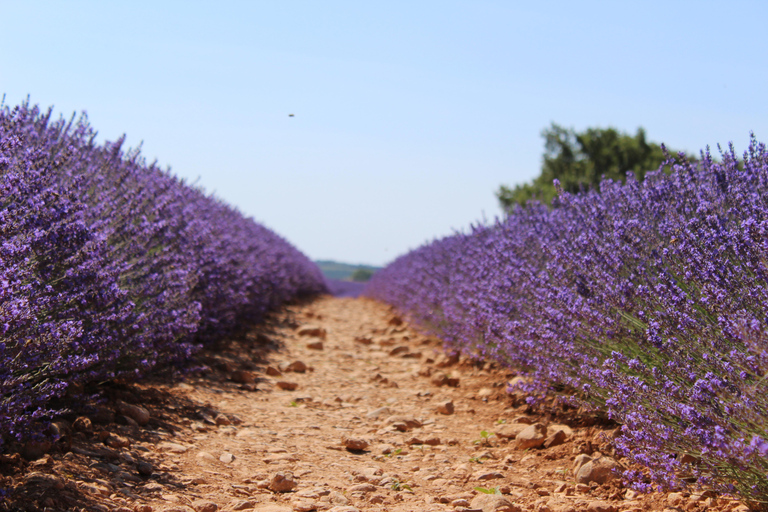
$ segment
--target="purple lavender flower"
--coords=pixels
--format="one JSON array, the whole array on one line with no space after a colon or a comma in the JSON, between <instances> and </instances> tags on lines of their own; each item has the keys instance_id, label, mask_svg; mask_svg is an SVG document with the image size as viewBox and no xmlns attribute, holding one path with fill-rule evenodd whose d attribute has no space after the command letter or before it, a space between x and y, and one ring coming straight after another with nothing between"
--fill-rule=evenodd
<instances>
[{"instance_id":1,"label":"purple lavender flower","mask_svg":"<svg viewBox=\"0 0 768 512\"><path fill-rule=\"evenodd\" d=\"M136 379L159 365L183 363L199 345L225 337L245 322L258 322L269 309L300 295L326 291L320 269L284 240L198 188L191 187L154 164L147 165L138 151L122 151L123 141L95 145L95 134L84 116L78 121L51 121L51 114L25 103L15 108L0 107L0 438L28 439L43 432L47 420L57 413L56 403L73 385L118 377Z\"/></svg>"},{"instance_id":2,"label":"purple lavender flower","mask_svg":"<svg viewBox=\"0 0 768 512\"><path fill-rule=\"evenodd\" d=\"M623 425L616 447L628 458L647 467L647 472L626 474L639 488L684 487L691 482L758 501L768 500L768 462L762 440L768 438L768 400L765 393L768 349L768 151L753 139L744 157L739 159L731 146L717 162L706 150L697 164L671 158L641 183L629 176L626 184L604 181L598 189L577 194L561 193L550 210L534 202L514 210L504 220L430 243L400 258L374 276L365 293L394 305L420 327L442 338L448 348L491 359L529 374L528 390L534 398L565 389L579 402L603 410Z\"/></svg>"}]
</instances>

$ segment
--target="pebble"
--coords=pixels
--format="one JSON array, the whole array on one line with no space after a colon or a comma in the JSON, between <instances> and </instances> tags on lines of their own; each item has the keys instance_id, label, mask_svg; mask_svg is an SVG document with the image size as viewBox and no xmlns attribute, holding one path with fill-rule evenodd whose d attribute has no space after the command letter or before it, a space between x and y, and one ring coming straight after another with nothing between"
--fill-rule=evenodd
<instances>
[{"instance_id":1,"label":"pebble","mask_svg":"<svg viewBox=\"0 0 768 512\"><path fill-rule=\"evenodd\" d=\"M295 488L298 484L295 479L292 472L287 471L285 472L278 472L274 474L270 480L269 489L275 492L285 492L290 491Z\"/></svg>"},{"instance_id":2,"label":"pebble","mask_svg":"<svg viewBox=\"0 0 768 512\"><path fill-rule=\"evenodd\" d=\"M343 436L341 440L342 444L347 450L356 451L365 450L369 445L368 441L362 438L350 436Z\"/></svg>"},{"instance_id":3,"label":"pebble","mask_svg":"<svg viewBox=\"0 0 768 512\"><path fill-rule=\"evenodd\" d=\"M235 460L235 456L231 453L225 452L219 457L219 460L223 463L227 464L231 463Z\"/></svg>"},{"instance_id":4,"label":"pebble","mask_svg":"<svg viewBox=\"0 0 768 512\"><path fill-rule=\"evenodd\" d=\"M315 341L317 342L313 342L307 343L306 347L309 349L316 350L322 350L324 349L324 345L322 341Z\"/></svg>"},{"instance_id":5,"label":"pebble","mask_svg":"<svg viewBox=\"0 0 768 512\"><path fill-rule=\"evenodd\" d=\"M488 480L503 478L504 476L503 474L497 471L480 470L473 474L473 479L481 481Z\"/></svg>"},{"instance_id":6,"label":"pebble","mask_svg":"<svg viewBox=\"0 0 768 512\"><path fill-rule=\"evenodd\" d=\"M215 423L218 425L225 425L223 426L229 425L232 423L229 417L224 414L218 414L215 419Z\"/></svg>"},{"instance_id":7,"label":"pebble","mask_svg":"<svg viewBox=\"0 0 768 512\"><path fill-rule=\"evenodd\" d=\"M254 373L250 371L246 370L236 370L231 373L230 377L232 381L241 384L252 384L256 381L256 377Z\"/></svg>"},{"instance_id":8,"label":"pebble","mask_svg":"<svg viewBox=\"0 0 768 512\"><path fill-rule=\"evenodd\" d=\"M606 501L600 500L595 501L591 501L587 506L587 512L616 512L617 508L611 503Z\"/></svg>"},{"instance_id":9,"label":"pebble","mask_svg":"<svg viewBox=\"0 0 768 512\"><path fill-rule=\"evenodd\" d=\"M618 464L612 458L603 456L599 458L591 460L580 467L576 475L576 482L588 484L594 482L601 484L605 483L616 478L617 476L614 471L618 468Z\"/></svg>"},{"instance_id":10,"label":"pebble","mask_svg":"<svg viewBox=\"0 0 768 512\"><path fill-rule=\"evenodd\" d=\"M438 403L436 410L439 414L449 415L453 414L455 410L453 402L449 400Z\"/></svg>"},{"instance_id":11,"label":"pebble","mask_svg":"<svg viewBox=\"0 0 768 512\"><path fill-rule=\"evenodd\" d=\"M682 494L678 492L674 492L669 494L668 495L666 499L669 504L673 506L677 506L681 504L683 502L684 498Z\"/></svg>"},{"instance_id":12,"label":"pebble","mask_svg":"<svg viewBox=\"0 0 768 512\"><path fill-rule=\"evenodd\" d=\"M182 445L176 443L166 442L161 442L158 446L161 450L171 452L171 453L182 454L186 452L188 448Z\"/></svg>"},{"instance_id":13,"label":"pebble","mask_svg":"<svg viewBox=\"0 0 768 512\"><path fill-rule=\"evenodd\" d=\"M450 377L444 373L439 372L432 376L431 380L432 384L439 387L441 386L458 387L460 382L458 378L454 377Z\"/></svg>"},{"instance_id":14,"label":"pebble","mask_svg":"<svg viewBox=\"0 0 768 512\"><path fill-rule=\"evenodd\" d=\"M72 427L75 431L82 432L93 432L93 426L90 418L86 417L79 417L74 420Z\"/></svg>"},{"instance_id":15,"label":"pebble","mask_svg":"<svg viewBox=\"0 0 768 512\"><path fill-rule=\"evenodd\" d=\"M217 512L218 508L217 504L213 502L205 500L196 500L192 502L192 506L196 512Z\"/></svg>"},{"instance_id":16,"label":"pebble","mask_svg":"<svg viewBox=\"0 0 768 512\"><path fill-rule=\"evenodd\" d=\"M211 462L215 461L216 459L213 455L207 452L201 451L202 452L198 452L197 457L200 459L205 460Z\"/></svg>"},{"instance_id":17,"label":"pebble","mask_svg":"<svg viewBox=\"0 0 768 512\"><path fill-rule=\"evenodd\" d=\"M265 370L265 373L270 376L281 376L282 372L276 368L272 366L267 366Z\"/></svg>"},{"instance_id":18,"label":"pebble","mask_svg":"<svg viewBox=\"0 0 768 512\"><path fill-rule=\"evenodd\" d=\"M349 499L341 493L336 491L333 491L328 494L328 501L333 504L338 505L344 506L349 505Z\"/></svg>"},{"instance_id":19,"label":"pebble","mask_svg":"<svg viewBox=\"0 0 768 512\"><path fill-rule=\"evenodd\" d=\"M296 462L298 459L294 456L290 454L286 453L275 453L266 456L263 460L266 464L285 462Z\"/></svg>"},{"instance_id":20,"label":"pebble","mask_svg":"<svg viewBox=\"0 0 768 512\"><path fill-rule=\"evenodd\" d=\"M131 442L125 437L113 434L111 434L104 440L104 444L112 448L118 449L128 447L131 445Z\"/></svg>"},{"instance_id":21,"label":"pebble","mask_svg":"<svg viewBox=\"0 0 768 512\"><path fill-rule=\"evenodd\" d=\"M293 512L293 509L291 507L275 504L265 504L261 505L254 509L254 512Z\"/></svg>"},{"instance_id":22,"label":"pebble","mask_svg":"<svg viewBox=\"0 0 768 512\"><path fill-rule=\"evenodd\" d=\"M297 331L298 336L309 336L318 337L322 339L325 339L327 335L327 331L323 328L318 326L312 325L307 325L300 327Z\"/></svg>"},{"instance_id":23,"label":"pebble","mask_svg":"<svg viewBox=\"0 0 768 512\"><path fill-rule=\"evenodd\" d=\"M143 476L150 476L153 472L153 466L150 462L144 461L138 463L137 468L138 472Z\"/></svg>"},{"instance_id":24,"label":"pebble","mask_svg":"<svg viewBox=\"0 0 768 512\"><path fill-rule=\"evenodd\" d=\"M298 384L294 382L284 381L279 381L275 384L281 389L291 391L296 390L298 386Z\"/></svg>"},{"instance_id":25,"label":"pebble","mask_svg":"<svg viewBox=\"0 0 768 512\"><path fill-rule=\"evenodd\" d=\"M281 364L281 369L286 372L305 373L308 368L306 364L300 360L296 360L288 364L286 364L283 368Z\"/></svg>"},{"instance_id":26,"label":"pebble","mask_svg":"<svg viewBox=\"0 0 768 512\"><path fill-rule=\"evenodd\" d=\"M579 470L583 465L592 460L591 456L584 454L579 454L574 460L573 466L572 470L574 475L578 474Z\"/></svg>"},{"instance_id":27,"label":"pebble","mask_svg":"<svg viewBox=\"0 0 768 512\"><path fill-rule=\"evenodd\" d=\"M389 416L393 413L389 407L384 406L373 410L367 413L366 417L370 419L377 419L383 416Z\"/></svg>"},{"instance_id":28,"label":"pebble","mask_svg":"<svg viewBox=\"0 0 768 512\"><path fill-rule=\"evenodd\" d=\"M26 483L60 490L64 488L64 483L59 477L45 473L37 472L33 472L28 474L25 478Z\"/></svg>"},{"instance_id":29,"label":"pebble","mask_svg":"<svg viewBox=\"0 0 768 512\"><path fill-rule=\"evenodd\" d=\"M637 499L640 495L641 494L637 491L633 489L627 489L625 493L624 498L626 500L633 500Z\"/></svg>"},{"instance_id":30,"label":"pebble","mask_svg":"<svg viewBox=\"0 0 768 512\"><path fill-rule=\"evenodd\" d=\"M361 492L366 493L376 491L377 487L369 483L362 484L356 485L348 489L348 492Z\"/></svg>"},{"instance_id":31,"label":"pebble","mask_svg":"<svg viewBox=\"0 0 768 512\"><path fill-rule=\"evenodd\" d=\"M517 449L524 450L532 448L537 448L542 446L546 440L547 432L546 426L540 423L535 423L523 429L515 438L515 446Z\"/></svg>"},{"instance_id":32,"label":"pebble","mask_svg":"<svg viewBox=\"0 0 768 512\"><path fill-rule=\"evenodd\" d=\"M394 356L402 354L407 354L410 350L408 346L397 346L389 351L388 355L390 356Z\"/></svg>"},{"instance_id":33,"label":"pebble","mask_svg":"<svg viewBox=\"0 0 768 512\"><path fill-rule=\"evenodd\" d=\"M254 509L257 503L251 500L241 500L234 502L231 506L231 510L236 511L243 510L247 510Z\"/></svg>"},{"instance_id":34,"label":"pebble","mask_svg":"<svg viewBox=\"0 0 768 512\"><path fill-rule=\"evenodd\" d=\"M307 500L298 500L291 502L291 507L294 512L309 512L314 511L318 509L318 505L316 502Z\"/></svg>"},{"instance_id":35,"label":"pebble","mask_svg":"<svg viewBox=\"0 0 768 512\"><path fill-rule=\"evenodd\" d=\"M566 441L567 437L566 433L562 430L557 430L556 432L548 437L543 444L544 448L548 448L560 445Z\"/></svg>"},{"instance_id":36,"label":"pebble","mask_svg":"<svg viewBox=\"0 0 768 512\"><path fill-rule=\"evenodd\" d=\"M496 494L489 494L481 493L474 497L469 505L472 509L477 509L483 512L520 512L521 508L510 501L507 497Z\"/></svg>"},{"instance_id":37,"label":"pebble","mask_svg":"<svg viewBox=\"0 0 768 512\"><path fill-rule=\"evenodd\" d=\"M528 427L527 425L518 423L513 423L511 424L502 424L497 427L494 432L497 436L501 438L514 439L517 435Z\"/></svg>"},{"instance_id":38,"label":"pebble","mask_svg":"<svg viewBox=\"0 0 768 512\"><path fill-rule=\"evenodd\" d=\"M397 430L404 431L422 427L422 423L418 420L410 416L391 416L385 420L385 423L389 425L394 426Z\"/></svg>"},{"instance_id":39,"label":"pebble","mask_svg":"<svg viewBox=\"0 0 768 512\"><path fill-rule=\"evenodd\" d=\"M459 360L458 355L439 354L435 360L435 366L439 368L444 368L456 364Z\"/></svg>"},{"instance_id":40,"label":"pebble","mask_svg":"<svg viewBox=\"0 0 768 512\"><path fill-rule=\"evenodd\" d=\"M391 453L396 450L395 449L395 448L392 444L384 443L383 444L379 444L375 446L375 451L381 454L386 455Z\"/></svg>"},{"instance_id":41,"label":"pebble","mask_svg":"<svg viewBox=\"0 0 768 512\"><path fill-rule=\"evenodd\" d=\"M331 491L325 488L315 488L311 489L305 489L297 492L296 495L303 498L316 499L324 496L328 496Z\"/></svg>"},{"instance_id":42,"label":"pebble","mask_svg":"<svg viewBox=\"0 0 768 512\"><path fill-rule=\"evenodd\" d=\"M146 408L134 405L118 400L116 404L118 412L134 420L138 424L142 426L146 425L150 419L150 413Z\"/></svg>"}]
</instances>

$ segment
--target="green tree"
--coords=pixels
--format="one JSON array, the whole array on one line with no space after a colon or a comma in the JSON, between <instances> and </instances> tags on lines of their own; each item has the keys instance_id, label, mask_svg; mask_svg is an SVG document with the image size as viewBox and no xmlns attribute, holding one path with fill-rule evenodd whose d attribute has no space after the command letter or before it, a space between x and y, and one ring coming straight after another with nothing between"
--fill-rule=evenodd
<instances>
[{"instance_id":1,"label":"green tree","mask_svg":"<svg viewBox=\"0 0 768 512\"><path fill-rule=\"evenodd\" d=\"M578 133L573 128L567 129L554 123L542 132L545 144L541 174L530 183L517 185L513 188L502 185L496 193L502 208L509 209L516 204L522 204L531 199L536 199L549 204L556 194L552 180L558 179L563 189L569 192L577 192L583 188L597 187L603 178L609 178L615 181L625 181L627 171L632 171L638 179L642 180L647 171L658 169L665 159L664 152L659 144L647 141L644 129L640 127L634 136L619 131L613 128L590 128Z\"/></svg>"},{"instance_id":2,"label":"green tree","mask_svg":"<svg viewBox=\"0 0 768 512\"><path fill-rule=\"evenodd\" d=\"M368 269L364 268L358 268L353 272L351 276L351 280L357 282L365 282L369 281L373 274L373 270Z\"/></svg>"}]
</instances>

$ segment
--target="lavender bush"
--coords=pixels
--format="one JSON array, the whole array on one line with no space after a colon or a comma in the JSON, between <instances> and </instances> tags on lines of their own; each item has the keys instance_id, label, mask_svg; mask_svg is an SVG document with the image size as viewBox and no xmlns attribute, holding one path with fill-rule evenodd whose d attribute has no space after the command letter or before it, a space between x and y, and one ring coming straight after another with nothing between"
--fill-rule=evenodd
<instances>
[{"instance_id":1,"label":"lavender bush","mask_svg":"<svg viewBox=\"0 0 768 512\"><path fill-rule=\"evenodd\" d=\"M160 365L183 362L200 343L216 340L231 333L240 323L259 321L267 310L298 296L326 291L320 270L285 240L198 188L192 187L141 158L139 151L122 151L122 140L98 145L85 116L76 122L51 121L51 113L25 103L15 108L0 107L0 438L22 440L38 436L55 410L52 404L83 383L117 377L135 378Z\"/></svg>"},{"instance_id":2,"label":"lavender bush","mask_svg":"<svg viewBox=\"0 0 768 512\"><path fill-rule=\"evenodd\" d=\"M532 377L527 389L534 396L556 389L568 389L578 400L604 410L622 425L616 448L647 470L625 474L638 488L701 486L735 494L754 502L768 503L768 403L765 380L768 356L768 151L753 139L747 153L740 159L731 147L717 162L706 151L695 165L683 160L665 162L671 172L651 172L641 184L630 176L626 184L603 181L598 191L561 195L551 210L533 203L515 210L505 220L428 244L398 259L374 277L366 293L396 306L429 331L442 337L451 348L469 351L525 371Z\"/></svg>"}]
</instances>

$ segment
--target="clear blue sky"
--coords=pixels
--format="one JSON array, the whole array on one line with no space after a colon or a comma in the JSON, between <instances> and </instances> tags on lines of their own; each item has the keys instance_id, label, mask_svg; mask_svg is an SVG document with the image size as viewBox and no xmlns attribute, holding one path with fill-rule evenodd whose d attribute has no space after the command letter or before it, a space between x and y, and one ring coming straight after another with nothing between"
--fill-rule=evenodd
<instances>
[{"instance_id":1,"label":"clear blue sky","mask_svg":"<svg viewBox=\"0 0 768 512\"><path fill-rule=\"evenodd\" d=\"M312 258L381 264L432 239L500 214L494 194L499 185L525 182L538 174L543 146L540 132L552 122L578 129L613 126L632 133L643 125L649 139L691 152L731 141L743 152L752 129L760 140L768 142L768 30L768 1L644 1L372 1L161 1L69 1L0 0L0 91L12 106L26 98L66 116L85 110L102 138L113 139L125 133L130 147L142 142L144 155L199 183L288 239Z\"/></svg>"}]
</instances>

